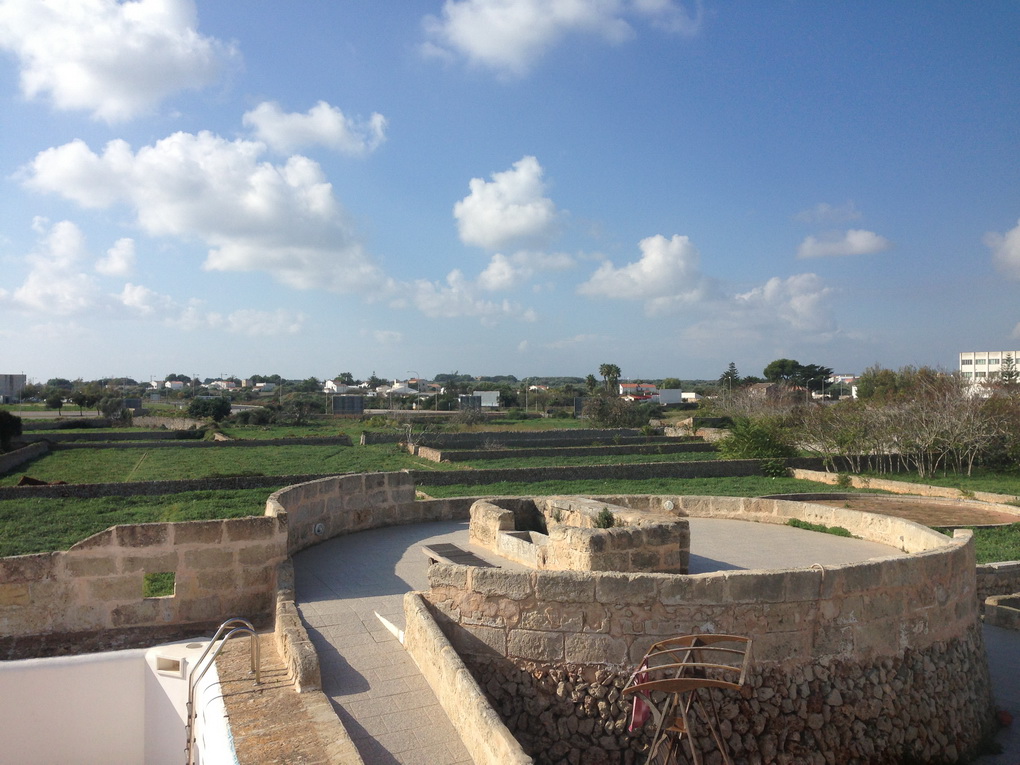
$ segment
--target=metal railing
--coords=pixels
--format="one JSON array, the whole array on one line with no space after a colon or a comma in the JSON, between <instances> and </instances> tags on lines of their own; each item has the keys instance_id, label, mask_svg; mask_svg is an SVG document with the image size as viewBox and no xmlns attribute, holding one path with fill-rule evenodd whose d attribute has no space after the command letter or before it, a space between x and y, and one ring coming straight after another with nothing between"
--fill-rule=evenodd
<instances>
[{"instance_id":1,"label":"metal railing","mask_svg":"<svg viewBox=\"0 0 1020 765\"><path fill-rule=\"evenodd\" d=\"M187 740L185 752L187 765L195 765L196 710L195 705L195 690L198 683L213 664L225 645L232 637L246 635L250 636L250 659L251 671L255 676L254 684L260 684L260 654L258 637L251 622L242 618L236 617L223 622L190 671L188 677L188 691L186 732Z\"/></svg>"}]
</instances>

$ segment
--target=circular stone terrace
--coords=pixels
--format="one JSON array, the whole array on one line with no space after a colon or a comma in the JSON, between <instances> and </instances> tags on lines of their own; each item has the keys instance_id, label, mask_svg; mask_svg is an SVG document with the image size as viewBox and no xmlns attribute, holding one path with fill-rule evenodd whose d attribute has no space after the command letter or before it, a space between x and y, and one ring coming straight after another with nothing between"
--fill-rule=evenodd
<instances>
[{"instance_id":1,"label":"circular stone terrace","mask_svg":"<svg viewBox=\"0 0 1020 765\"><path fill-rule=\"evenodd\" d=\"M400 684L395 652L386 656L388 633L380 615L398 632L404 628L403 592L421 591L434 617L517 739L540 762L567 762L571 752L581 751L584 762L622 762L625 749L640 752L647 741L626 731L628 711L618 692L647 643L666 635L708 631L755 634L757 665L746 693L729 701L725 726L731 751L772 763L781 752L810 759L825 751L837 761L893 762L906 755L933 762L971 750L990 719L988 676L974 595L973 554L966 533L953 542L913 523L836 508L770 500L750 513L747 499L675 498L690 532L688 575L534 570L472 543L465 520L376 529L330 539L294 555L299 606L323 663L323 685L363 753L402 762L427 743L440 762L459 762L464 752L451 742L440 757L442 729L434 704L393 696ZM429 565L421 547L452 543L490 566ZM834 525L833 518L848 520L862 540L792 528L773 515L779 514ZM415 705L428 710L418 728L411 722ZM660 512L665 498L638 499ZM622 504L639 498L605 498Z\"/></svg>"}]
</instances>

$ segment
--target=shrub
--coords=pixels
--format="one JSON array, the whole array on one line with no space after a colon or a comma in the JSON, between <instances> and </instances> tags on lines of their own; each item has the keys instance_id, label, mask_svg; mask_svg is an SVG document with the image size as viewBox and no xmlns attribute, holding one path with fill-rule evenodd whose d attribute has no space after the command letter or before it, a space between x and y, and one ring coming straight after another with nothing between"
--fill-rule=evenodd
<instances>
[{"instance_id":1,"label":"shrub","mask_svg":"<svg viewBox=\"0 0 1020 765\"><path fill-rule=\"evenodd\" d=\"M613 528L616 524L616 517L607 507L603 507L596 516L594 524L596 528L604 529Z\"/></svg>"},{"instance_id":2,"label":"shrub","mask_svg":"<svg viewBox=\"0 0 1020 765\"><path fill-rule=\"evenodd\" d=\"M778 423L765 419L738 418L734 420L729 434L718 443L719 455L725 459L779 459L783 460L796 456L796 450L786 432Z\"/></svg>"}]
</instances>

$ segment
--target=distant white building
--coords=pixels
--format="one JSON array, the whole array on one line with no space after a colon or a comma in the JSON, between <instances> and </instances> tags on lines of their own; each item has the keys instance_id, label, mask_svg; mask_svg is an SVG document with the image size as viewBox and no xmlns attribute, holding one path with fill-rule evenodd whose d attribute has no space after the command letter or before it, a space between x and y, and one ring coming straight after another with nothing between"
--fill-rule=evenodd
<instances>
[{"instance_id":1,"label":"distant white building","mask_svg":"<svg viewBox=\"0 0 1020 765\"><path fill-rule=\"evenodd\" d=\"M959 370L964 380L974 385L985 382L998 376L1007 357L1012 359L1014 366L1020 365L1020 351L980 351L978 352L960 352L959 357Z\"/></svg>"}]
</instances>

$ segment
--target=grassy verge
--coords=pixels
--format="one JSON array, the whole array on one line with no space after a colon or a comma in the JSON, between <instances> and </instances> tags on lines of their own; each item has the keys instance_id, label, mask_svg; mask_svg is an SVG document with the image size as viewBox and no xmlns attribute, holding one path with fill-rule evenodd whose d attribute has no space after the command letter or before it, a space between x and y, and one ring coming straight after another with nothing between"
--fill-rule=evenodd
<instances>
[{"instance_id":1,"label":"grassy verge","mask_svg":"<svg viewBox=\"0 0 1020 765\"><path fill-rule=\"evenodd\" d=\"M787 525L800 529L830 534L843 537L853 537L850 531L844 527L836 526L827 526L823 524L817 524L796 519L791 519L787 521Z\"/></svg>"},{"instance_id":2,"label":"grassy verge","mask_svg":"<svg viewBox=\"0 0 1020 765\"><path fill-rule=\"evenodd\" d=\"M392 444L363 447L347 447L332 445L297 445L289 446L198 448L175 447L71 450L54 452L24 465L0 478L0 485L14 485L23 474L49 482L61 480L70 483L96 483L173 480L245 475L334 474L339 473L387 471L416 468L437 470L450 469L449 465L430 463L397 450Z\"/></svg>"},{"instance_id":3,"label":"grassy verge","mask_svg":"<svg viewBox=\"0 0 1020 765\"><path fill-rule=\"evenodd\" d=\"M222 491L201 491L167 495L128 497L106 497L90 499L71 499L43 498L0 502L0 557L68 549L72 545L113 525L156 522L170 522L241 517L264 514L266 498L281 486L248 490Z\"/></svg>"},{"instance_id":4,"label":"grassy verge","mask_svg":"<svg viewBox=\"0 0 1020 765\"><path fill-rule=\"evenodd\" d=\"M973 529L976 556L978 564L1005 561L1013 561L1020 560L1020 522L1008 525ZM947 535L952 536L952 529L938 528L936 530Z\"/></svg>"}]
</instances>

